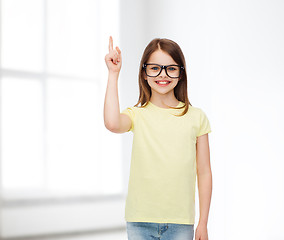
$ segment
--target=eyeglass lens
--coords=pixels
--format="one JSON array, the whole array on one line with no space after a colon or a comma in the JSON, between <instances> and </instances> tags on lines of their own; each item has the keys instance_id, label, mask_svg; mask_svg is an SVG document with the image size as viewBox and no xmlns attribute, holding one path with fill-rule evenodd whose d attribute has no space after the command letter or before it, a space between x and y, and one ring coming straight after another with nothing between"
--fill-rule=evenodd
<instances>
[{"instance_id":1,"label":"eyeglass lens","mask_svg":"<svg viewBox=\"0 0 284 240\"><path fill-rule=\"evenodd\" d=\"M161 71L161 66L154 64L150 64L146 66L146 74L151 77L155 77L159 75ZM179 77L180 73L180 66L170 65L165 67L167 68L165 69L168 76L173 78L178 77Z\"/></svg>"}]
</instances>

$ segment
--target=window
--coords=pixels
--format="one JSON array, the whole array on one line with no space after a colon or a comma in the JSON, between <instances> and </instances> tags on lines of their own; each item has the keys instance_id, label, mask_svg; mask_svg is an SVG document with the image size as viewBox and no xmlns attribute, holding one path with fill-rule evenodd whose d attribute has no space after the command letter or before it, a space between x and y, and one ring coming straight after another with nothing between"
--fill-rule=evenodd
<instances>
[{"instance_id":1,"label":"window","mask_svg":"<svg viewBox=\"0 0 284 240\"><path fill-rule=\"evenodd\" d=\"M1 114L1 156L0 160L2 197L8 199L45 197L52 195L60 196L81 195L100 195L120 193L122 189L122 169L120 155L120 136L110 133L105 129L103 121L103 105L107 79L107 68L103 59L108 50L108 39L111 34L119 45L119 9L118 0L1 0L1 20L0 63L1 71L0 80L1 102L0 108Z\"/></svg>"}]
</instances>

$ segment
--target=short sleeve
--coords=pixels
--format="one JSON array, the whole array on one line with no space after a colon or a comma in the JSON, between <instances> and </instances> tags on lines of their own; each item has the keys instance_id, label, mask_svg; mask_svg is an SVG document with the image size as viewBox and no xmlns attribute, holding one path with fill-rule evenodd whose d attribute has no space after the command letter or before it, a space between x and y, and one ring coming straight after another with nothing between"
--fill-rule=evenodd
<instances>
[{"instance_id":1,"label":"short sleeve","mask_svg":"<svg viewBox=\"0 0 284 240\"><path fill-rule=\"evenodd\" d=\"M211 132L211 128L210 123L206 115L203 110L200 109L200 119L199 130L197 136L198 137L207 133L210 133Z\"/></svg>"},{"instance_id":2,"label":"short sleeve","mask_svg":"<svg viewBox=\"0 0 284 240\"><path fill-rule=\"evenodd\" d=\"M132 131L133 133L134 126L135 114L134 107L126 107L128 108L124 109L121 113L128 115L130 117L132 124L131 128L126 132Z\"/></svg>"}]
</instances>

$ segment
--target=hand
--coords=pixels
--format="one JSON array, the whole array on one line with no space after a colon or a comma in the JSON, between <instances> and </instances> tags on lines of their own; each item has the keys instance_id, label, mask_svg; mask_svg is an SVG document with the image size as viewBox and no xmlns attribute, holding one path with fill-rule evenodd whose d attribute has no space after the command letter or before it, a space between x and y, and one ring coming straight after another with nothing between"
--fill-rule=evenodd
<instances>
[{"instance_id":1,"label":"hand","mask_svg":"<svg viewBox=\"0 0 284 240\"><path fill-rule=\"evenodd\" d=\"M208 238L207 225L205 225L199 224L196 229L195 236L195 240L208 240Z\"/></svg>"},{"instance_id":2,"label":"hand","mask_svg":"<svg viewBox=\"0 0 284 240\"><path fill-rule=\"evenodd\" d=\"M117 46L115 51L113 48L113 40L111 36L110 35L109 42L109 52L105 57L105 61L108 68L109 72L118 73L120 72L121 66L122 64L121 51Z\"/></svg>"}]
</instances>

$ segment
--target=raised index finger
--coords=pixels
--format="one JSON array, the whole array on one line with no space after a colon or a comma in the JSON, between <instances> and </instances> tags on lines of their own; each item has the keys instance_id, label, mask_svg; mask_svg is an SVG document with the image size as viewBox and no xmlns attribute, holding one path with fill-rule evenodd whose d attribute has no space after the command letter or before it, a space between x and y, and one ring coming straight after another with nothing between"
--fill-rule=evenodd
<instances>
[{"instance_id":1,"label":"raised index finger","mask_svg":"<svg viewBox=\"0 0 284 240\"><path fill-rule=\"evenodd\" d=\"M110 53L112 49L113 51L113 41L112 36L110 36L109 41L109 51Z\"/></svg>"}]
</instances>

